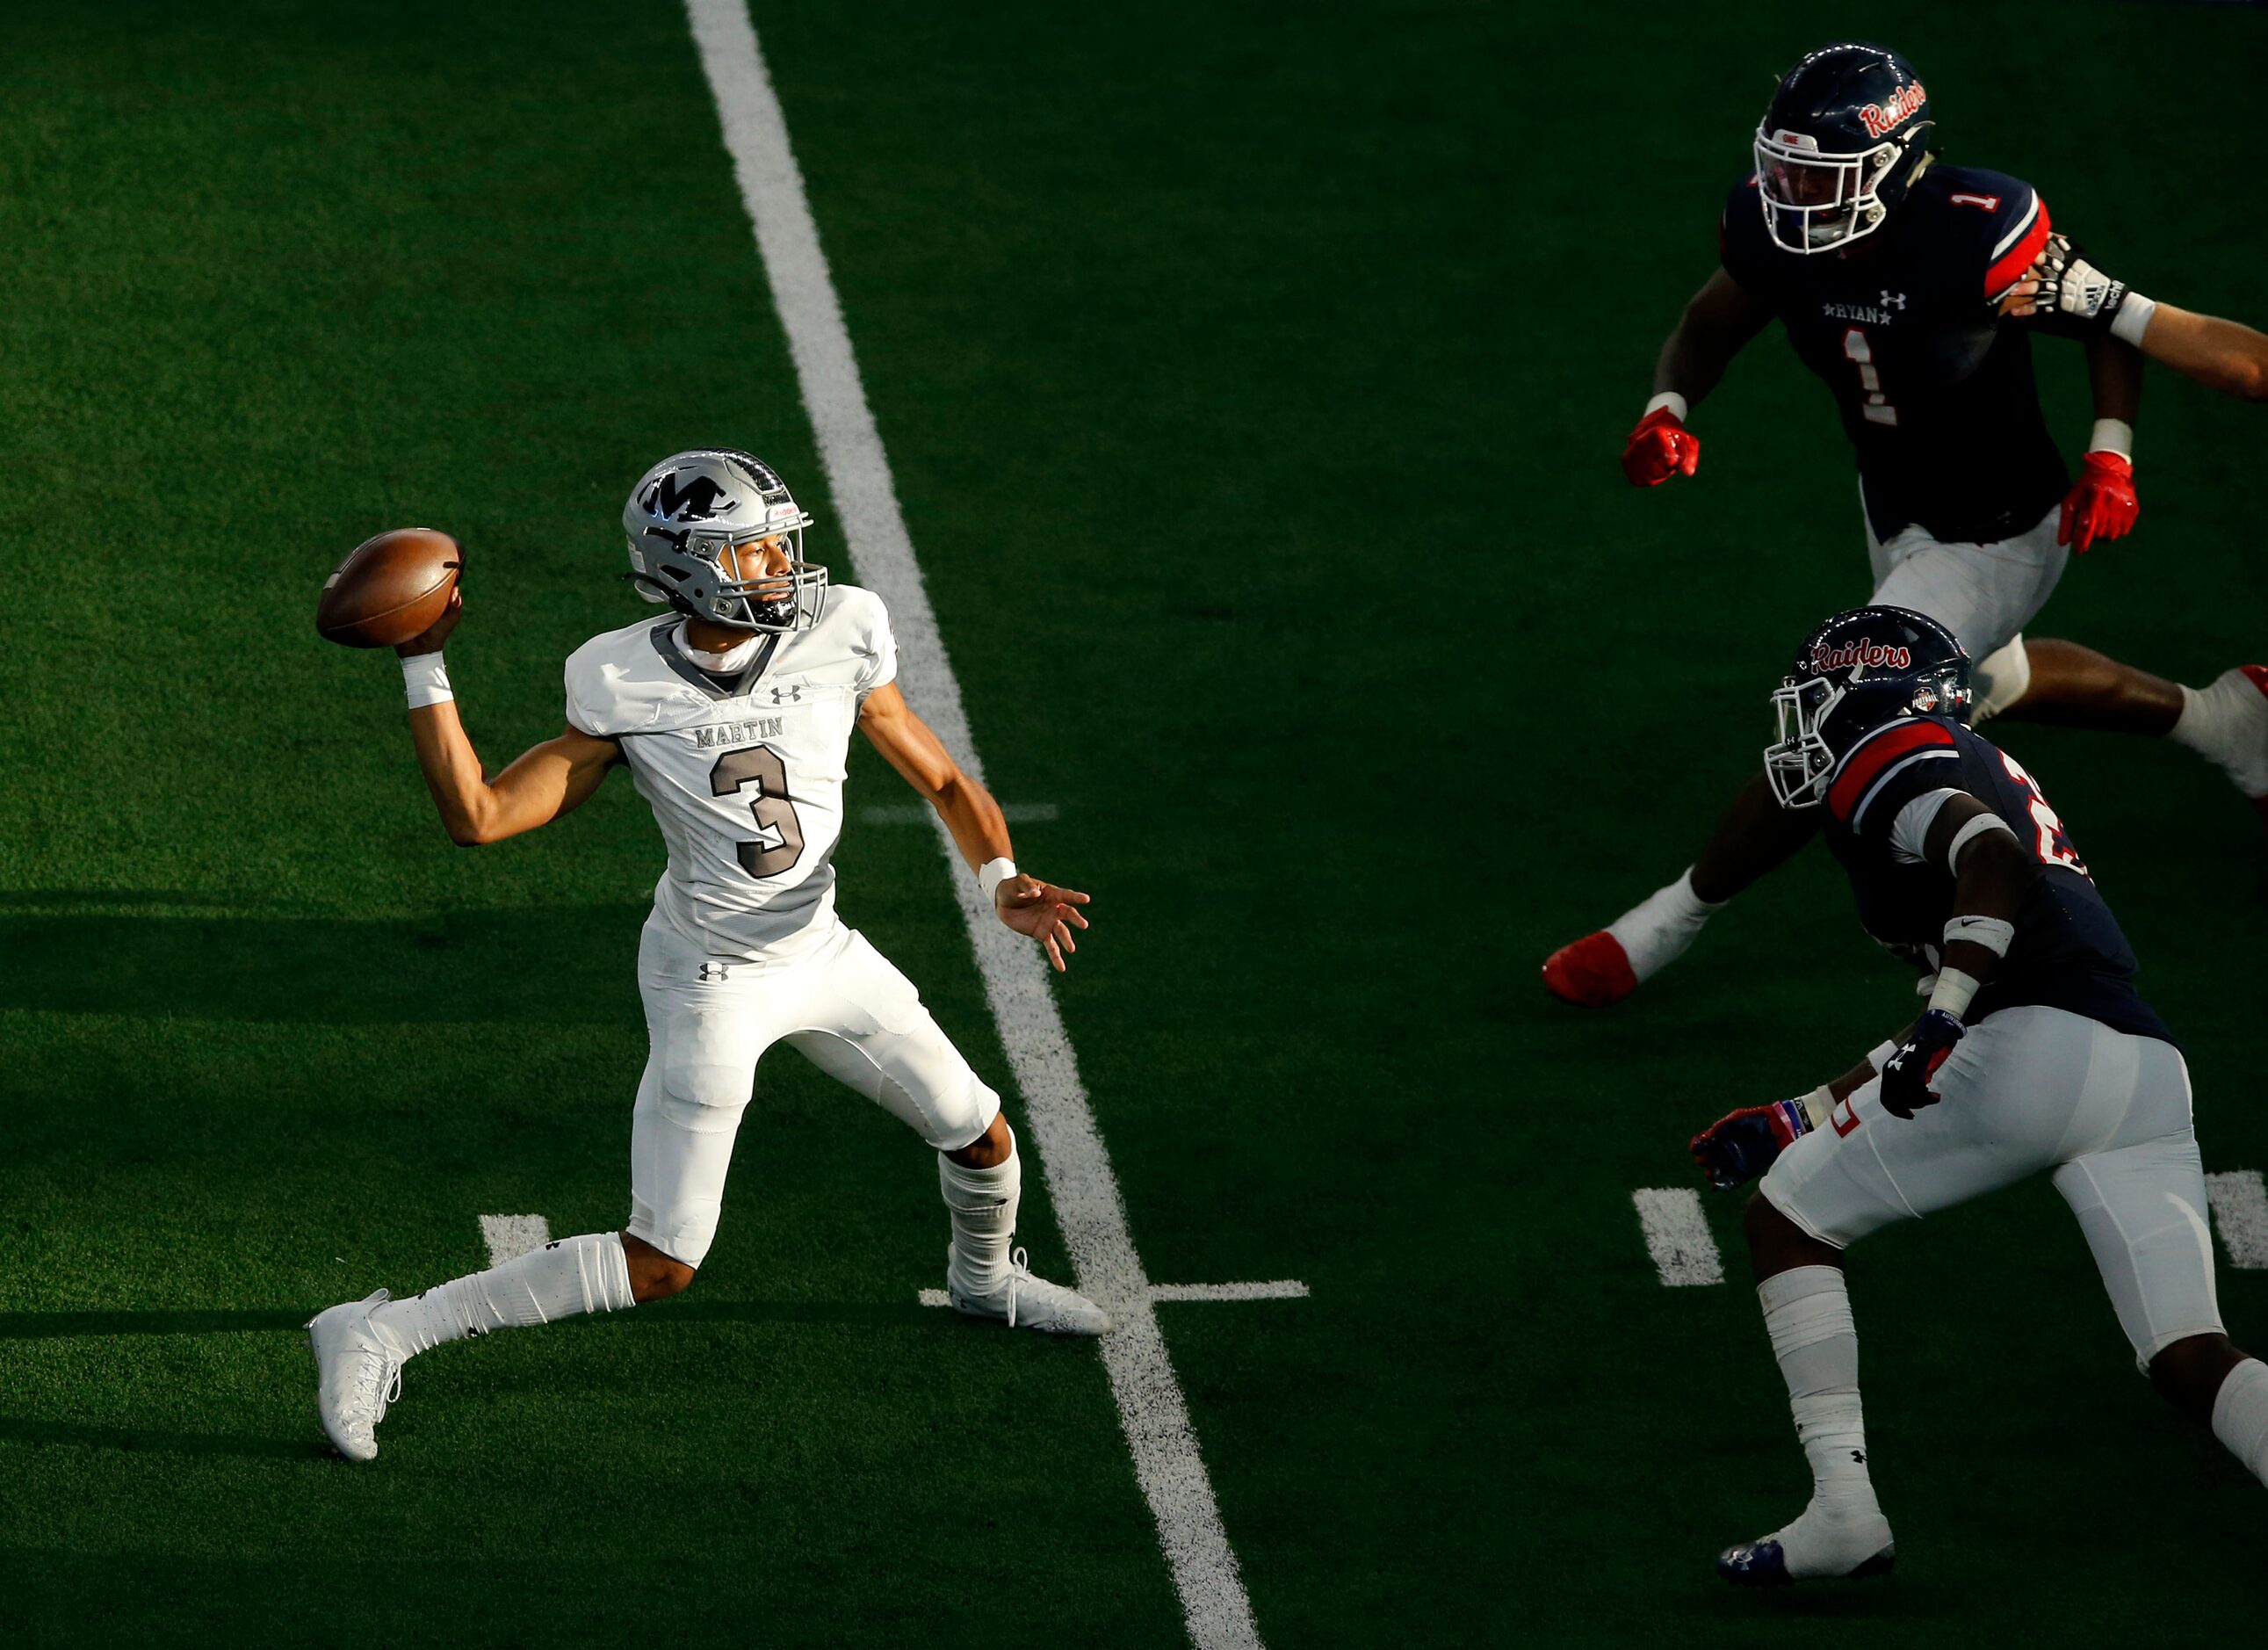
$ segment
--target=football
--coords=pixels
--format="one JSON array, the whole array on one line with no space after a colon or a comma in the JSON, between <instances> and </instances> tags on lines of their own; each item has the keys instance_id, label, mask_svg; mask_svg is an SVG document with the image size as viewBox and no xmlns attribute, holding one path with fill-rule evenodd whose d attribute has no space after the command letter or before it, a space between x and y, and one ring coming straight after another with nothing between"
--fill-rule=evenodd
<instances>
[{"instance_id":1,"label":"football","mask_svg":"<svg viewBox=\"0 0 2268 1650\"><path fill-rule=\"evenodd\" d=\"M416 527L381 532L357 547L326 579L319 598L315 628L324 638L347 646L368 648L394 645L414 637L431 625L446 608L461 571L464 552L451 536L433 529Z\"/></svg>"}]
</instances>

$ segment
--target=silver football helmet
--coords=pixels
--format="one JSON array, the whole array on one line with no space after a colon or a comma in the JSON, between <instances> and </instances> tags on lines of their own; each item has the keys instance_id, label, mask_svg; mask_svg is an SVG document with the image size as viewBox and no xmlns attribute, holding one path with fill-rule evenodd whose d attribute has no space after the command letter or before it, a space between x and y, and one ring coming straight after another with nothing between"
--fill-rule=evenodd
<instances>
[{"instance_id":1,"label":"silver football helmet","mask_svg":"<svg viewBox=\"0 0 2268 1650\"><path fill-rule=\"evenodd\" d=\"M689 615L737 628L773 631L802 630L816 624L824 608L828 571L802 559L802 533L814 519L797 505L777 473L752 454L733 449L698 449L675 454L653 466L638 481L623 509L623 522L634 586L650 601L668 603ZM723 562L725 551L772 538L785 538L790 559L785 572L753 578L728 575Z\"/></svg>"}]
</instances>

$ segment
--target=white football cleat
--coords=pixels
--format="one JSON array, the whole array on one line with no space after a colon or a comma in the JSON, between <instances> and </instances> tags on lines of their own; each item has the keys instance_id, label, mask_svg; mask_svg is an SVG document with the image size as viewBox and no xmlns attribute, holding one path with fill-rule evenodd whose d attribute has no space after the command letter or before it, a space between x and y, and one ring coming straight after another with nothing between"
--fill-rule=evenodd
<instances>
[{"instance_id":1,"label":"white football cleat","mask_svg":"<svg viewBox=\"0 0 2268 1650\"><path fill-rule=\"evenodd\" d=\"M400 1396L401 1360L388 1337L371 1324L372 1309L391 1299L388 1292L381 1288L362 1300L336 1305L317 1315L306 1327L318 1370L318 1410L322 1426L334 1445L350 1461L370 1461L379 1453L373 1429L384 1418L388 1403Z\"/></svg>"},{"instance_id":2,"label":"white football cleat","mask_svg":"<svg viewBox=\"0 0 2268 1650\"><path fill-rule=\"evenodd\" d=\"M953 1307L964 1315L1004 1322L1008 1327L1059 1335L1098 1336L1110 1330L1111 1321L1106 1311L1071 1289L1034 1277L1028 1270L1025 1249L1014 1249L999 1290L979 1296L955 1286L948 1274L947 1291Z\"/></svg>"}]
</instances>

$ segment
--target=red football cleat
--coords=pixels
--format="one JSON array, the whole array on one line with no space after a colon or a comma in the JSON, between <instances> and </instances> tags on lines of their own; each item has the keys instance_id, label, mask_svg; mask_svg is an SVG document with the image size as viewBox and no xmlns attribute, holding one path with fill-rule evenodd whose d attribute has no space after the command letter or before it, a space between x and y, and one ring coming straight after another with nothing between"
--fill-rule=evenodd
<instances>
[{"instance_id":1,"label":"red football cleat","mask_svg":"<svg viewBox=\"0 0 2268 1650\"><path fill-rule=\"evenodd\" d=\"M1577 1006L1601 1007L1617 1002L1635 990L1638 983L1622 944L1610 933L1602 930L1558 949L1543 965L1543 983L1556 996Z\"/></svg>"}]
</instances>

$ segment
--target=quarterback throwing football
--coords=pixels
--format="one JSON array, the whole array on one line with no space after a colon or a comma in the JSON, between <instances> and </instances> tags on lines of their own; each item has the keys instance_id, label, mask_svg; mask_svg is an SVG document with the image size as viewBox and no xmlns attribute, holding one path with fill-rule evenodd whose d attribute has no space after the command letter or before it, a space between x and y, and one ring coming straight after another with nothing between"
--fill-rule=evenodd
<instances>
[{"instance_id":1,"label":"quarterback throwing football","mask_svg":"<svg viewBox=\"0 0 2268 1650\"><path fill-rule=\"evenodd\" d=\"M631 1116L631 1216L622 1231L575 1236L401 1300L384 1291L324 1310L309 1323L322 1426L345 1456L366 1461L406 1360L442 1343L666 1297L688 1286L715 1238L733 1140L763 1051L781 1040L904 1122L934 1149L951 1226L946 1293L960 1312L1046 1332L1096 1336L1110 1327L1106 1313L1079 1293L1032 1276L1012 1245L1022 1166L998 1100L931 1018L912 984L836 913L831 856L843 823L848 741L855 727L939 813L1005 924L1036 939L1062 970L1089 896L1018 872L1000 808L903 701L886 609L869 591L837 586L800 555L806 514L772 469L745 452L709 448L676 454L646 472L623 510L631 577L642 595L674 611L597 636L567 660L565 729L489 779L459 719L440 650L460 614L460 598L426 633L401 646L413 740L428 786L453 841L489 844L550 822L578 806L620 765L651 804L669 851L637 961L651 1050Z\"/></svg>"}]
</instances>

